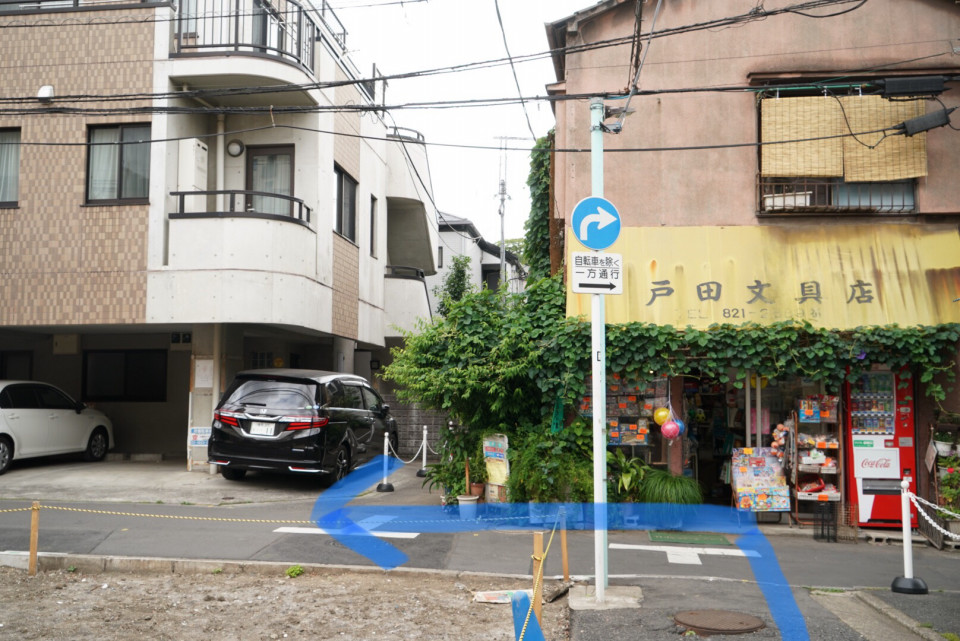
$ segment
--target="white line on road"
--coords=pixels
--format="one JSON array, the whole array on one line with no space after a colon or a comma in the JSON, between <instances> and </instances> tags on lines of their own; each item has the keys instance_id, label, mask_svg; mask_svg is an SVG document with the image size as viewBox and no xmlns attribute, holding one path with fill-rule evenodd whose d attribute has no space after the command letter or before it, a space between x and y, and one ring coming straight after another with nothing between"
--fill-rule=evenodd
<instances>
[{"instance_id":1,"label":"white line on road","mask_svg":"<svg viewBox=\"0 0 960 641\"><path fill-rule=\"evenodd\" d=\"M680 547L626 544L610 543L610 549L634 550L658 552L666 553L668 562L679 564L703 565L699 555L743 557L750 557L759 558L759 554L754 551L744 551L738 548L728 548Z\"/></svg>"},{"instance_id":2,"label":"white line on road","mask_svg":"<svg viewBox=\"0 0 960 641\"><path fill-rule=\"evenodd\" d=\"M320 528L296 527L281 527L274 530L275 533L308 534L324 534L332 536L336 536L353 535L354 533L337 530L328 530ZM414 539L418 537L419 533L376 531L370 531L370 534L381 538L404 539Z\"/></svg>"}]
</instances>

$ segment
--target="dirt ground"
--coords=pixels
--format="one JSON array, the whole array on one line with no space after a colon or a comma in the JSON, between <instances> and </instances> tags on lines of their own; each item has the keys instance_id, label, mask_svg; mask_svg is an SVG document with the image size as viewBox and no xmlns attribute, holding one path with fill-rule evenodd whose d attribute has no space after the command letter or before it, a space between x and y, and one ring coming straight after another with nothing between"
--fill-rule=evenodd
<instances>
[{"instance_id":1,"label":"dirt ground","mask_svg":"<svg viewBox=\"0 0 960 641\"><path fill-rule=\"evenodd\" d=\"M380 639L407 639L473 641L514 640L511 606L473 603L474 591L530 588L516 581L418 574L352 572L343 570L307 568L299 577L219 573L202 574L96 573L60 571L41 572L32 577L24 570L0 566L0 639L32 640L163 641L254 641L279 639L356 641ZM547 640L569 640L566 597L543 606L544 632Z\"/></svg>"}]
</instances>

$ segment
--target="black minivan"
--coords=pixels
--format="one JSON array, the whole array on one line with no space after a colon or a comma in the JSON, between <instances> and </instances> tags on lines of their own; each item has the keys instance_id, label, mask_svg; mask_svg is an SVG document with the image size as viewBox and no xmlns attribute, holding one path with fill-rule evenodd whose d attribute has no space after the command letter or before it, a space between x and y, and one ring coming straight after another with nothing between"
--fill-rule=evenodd
<instances>
[{"instance_id":1,"label":"black minivan","mask_svg":"<svg viewBox=\"0 0 960 641\"><path fill-rule=\"evenodd\" d=\"M242 480L248 470L320 474L332 481L340 480L356 465L383 453L384 434L388 434L395 455L398 442L397 426L382 399L363 377L348 374L298 369L264 369L239 372L223 396L215 412L208 447L208 458L227 480Z\"/></svg>"}]
</instances>

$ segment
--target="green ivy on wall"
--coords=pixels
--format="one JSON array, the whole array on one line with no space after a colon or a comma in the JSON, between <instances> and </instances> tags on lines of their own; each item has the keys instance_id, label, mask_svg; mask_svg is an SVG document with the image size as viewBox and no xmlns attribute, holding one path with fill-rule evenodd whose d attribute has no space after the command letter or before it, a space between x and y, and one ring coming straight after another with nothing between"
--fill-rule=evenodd
<instances>
[{"instance_id":1,"label":"green ivy on wall","mask_svg":"<svg viewBox=\"0 0 960 641\"><path fill-rule=\"evenodd\" d=\"M585 380L590 371L590 324L580 318L565 318L565 292L559 276L532 283L523 294L472 292L450 306L449 314L406 335L406 347L396 349L384 376L398 383L406 396L437 409L449 411L463 424L492 430L514 431L549 426L557 396L573 407L586 392ZM716 325L704 330L639 323L606 326L608 370L627 373L641 380L660 375L700 375L742 388L748 372L770 378L804 377L833 384L854 378L873 365L886 365L893 369L910 368L918 378L926 395L939 402L947 395L940 380L952 381L960 324L910 327L864 327L846 331L821 329L804 322L781 322L769 325Z\"/></svg>"},{"instance_id":2,"label":"green ivy on wall","mask_svg":"<svg viewBox=\"0 0 960 641\"><path fill-rule=\"evenodd\" d=\"M531 153L530 172L527 180L531 201L531 210L525 224L525 239L523 261L530 269L528 281L531 283L550 276L550 227L549 222L550 166L551 153L554 143L554 132L550 131L546 136L538 139Z\"/></svg>"}]
</instances>

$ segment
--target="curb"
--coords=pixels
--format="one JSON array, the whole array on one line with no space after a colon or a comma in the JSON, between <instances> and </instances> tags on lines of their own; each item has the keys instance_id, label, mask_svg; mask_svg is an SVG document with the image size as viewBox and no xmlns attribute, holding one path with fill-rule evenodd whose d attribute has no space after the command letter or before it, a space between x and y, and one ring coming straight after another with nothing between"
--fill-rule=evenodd
<instances>
[{"instance_id":1,"label":"curb","mask_svg":"<svg viewBox=\"0 0 960 641\"><path fill-rule=\"evenodd\" d=\"M160 574L211 574L215 573L271 576L282 575L294 564L318 573L324 573L345 571L369 574L448 577L452 579L469 578L516 580L532 581L532 575L421 568L397 568L386 570L372 566L306 563L294 561L281 562L267 561L231 561L207 559L160 558L148 557L122 557L40 552L37 559L38 571L56 571L71 568L88 573L133 572ZM28 570L29 553L22 551L2 551L0 555L0 566Z\"/></svg>"},{"instance_id":2,"label":"curb","mask_svg":"<svg viewBox=\"0 0 960 641\"><path fill-rule=\"evenodd\" d=\"M860 600L879 613L889 618L905 627L915 634L929 641L944 641L944 637L938 633L929 628L921 627L919 623L896 608L889 605L873 595L862 591L853 592Z\"/></svg>"}]
</instances>

